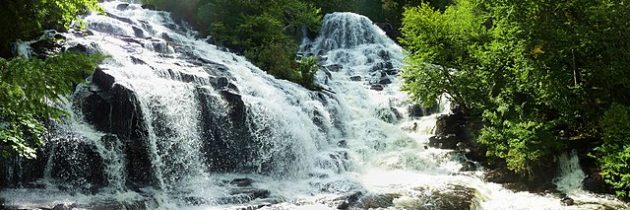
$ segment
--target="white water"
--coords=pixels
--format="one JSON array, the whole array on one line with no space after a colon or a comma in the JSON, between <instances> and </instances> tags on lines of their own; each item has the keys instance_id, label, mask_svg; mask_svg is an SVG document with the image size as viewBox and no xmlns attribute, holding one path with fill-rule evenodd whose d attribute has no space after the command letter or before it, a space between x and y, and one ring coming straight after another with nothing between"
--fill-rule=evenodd
<instances>
[{"instance_id":1,"label":"white water","mask_svg":"<svg viewBox=\"0 0 630 210\"><path fill-rule=\"evenodd\" d=\"M484 182L482 178L483 171L462 172L462 164L452 151L425 147L432 132L437 114L417 118L408 117L407 107L412 104L405 93L400 91L401 81L394 75L374 75L373 66L382 63L392 69L401 69L404 55L402 49L366 18L355 14L339 13L326 16L320 37L313 41L305 41L302 54L319 54L327 58L323 65L341 64L343 68L337 72L318 72L318 83L335 94L321 96L289 82L274 79L241 57L218 48L194 37L195 33L187 29L167 27L173 23L167 13L145 10L133 4L123 11L115 8L121 2L107 2L102 5L108 13L126 18L131 22L99 15L89 15L85 21L94 34L86 37L66 33L70 46L79 43L111 56L101 67L116 78L116 83L133 90L138 97L147 127L152 174L157 180L156 186L148 186L136 192L126 187L124 156L118 142L110 148L98 140L104 135L77 119L70 129L92 141L105 163L109 189L94 194L62 192L51 186L45 189L13 189L1 191L0 195L11 203L28 206L59 203L77 203L85 205L114 201L131 203L149 197L153 200L149 208L175 209L233 209L270 202L263 199L238 203L221 203L221 198L229 197L235 187L223 183L236 178L248 177L254 180L252 187L269 190L271 197L282 201L264 209L334 209L338 203L335 198L358 191L368 194L396 193L400 195L389 209L430 208L431 203L424 199L429 194L459 186L474 189L476 209L579 209L593 206L562 207L559 197L521 192L515 193L496 184ZM229 70L226 76L239 90L247 110L248 131L254 137L247 151L255 154L254 158L242 160L252 170L232 173L218 173L205 166L204 145L200 96L194 92L200 88L208 91L217 115L225 115L229 105L209 83L217 76L206 70L207 66L191 63L189 57L200 58L226 66ZM558 184L561 191L569 191L579 188L580 169L575 167L575 160L566 158ZM382 91L372 90L370 83L377 83L385 77L393 82L385 86ZM198 205L191 205L181 198L203 198L208 202ZM441 115L450 111L448 100L441 100ZM136 37L132 26L141 28L145 38ZM602 202L608 199L583 196L596 201ZM350 76L361 76L361 81L352 81ZM132 57L141 59L145 64L134 62ZM194 78L192 82L183 79L190 75ZM611 201L614 205L623 206L617 202ZM320 122L318 127L313 118Z\"/></svg>"}]
</instances>

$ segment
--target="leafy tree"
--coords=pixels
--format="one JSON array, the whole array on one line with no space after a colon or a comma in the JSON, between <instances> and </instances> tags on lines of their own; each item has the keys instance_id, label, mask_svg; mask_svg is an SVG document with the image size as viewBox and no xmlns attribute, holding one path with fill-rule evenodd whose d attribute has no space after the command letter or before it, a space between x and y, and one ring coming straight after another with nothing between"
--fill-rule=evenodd
<instances>
[{"instance_id":1,"label":"leafy tree","mask_svg":"<svg viewBox=\"0 0 630 210\"><path fill-rule=\"evenodd\" d=\"M63 30L68 28L73 21L77 20L77 15L100 9L97 0L4 0L0 5L0 22L0 27L3 31L0 35L0 57L7 58L11 56L11 43L19 39L29 39L40 33L45 29L52 29Z\"/></svg>"},{"instance_id":2,"label":"leafy tree","mask_svg":"<svg viewBox=\"0 0 630 210\"><path fill-rule=\"evenodd\" d=\"M614 104L606 112L602 118L600 125L603 131L603 144L596 148L596 157L602 168L602 175L605 181L616 189L617 195L624 197L630 197L630 164L628 164L630 160L630 107Z\"/></svg>"},{"instance_id":3,"label":"leafy tree","mask_svg":"<svg viewBox=\"0 0 630 210\"><path fill-rule=\"evenodd\" d=\"M8 60L0 57L0 156L7 157L17 155L29 158L35 158L35 148L41 145L40 134L47 130L44 121L61 119L66 113L56 105L73 90L73 86L83 81L96 67L102 56L71 53L63 53L43 60L35 59L16 58Z\"/></svg>"},{"instance_id":4,"label":"leafy tree","mask_svg":"<svg viewBox=\"0 0 630 210\"><path fill-rule=\"evenodd\" d=\"M531 172L532 168L552 162L554 155L567 149L573 149L575 141L590 141L597 145L606 140L605 133L610 132L598 125L602 115L613 104L630 105L628 96L630 73L626 65L630 60L630 52L627 40L630 29L626 24L630 21L630 6L619 0L589 1L515 0L491 1L477 0L460 0L442 10L436 9L426 4L409 8L404 13L401 42L409 52L406 69L403 75L405 82L404 89L415 98L430 104L442 93L448 93L457 104L470 116L483 119L484 124L478 141L488 147L488 155L506 160L509 169L520 172ZM617 182L630 183L623 179L608 179ZM619 158L605 162L620 162ZM604 167L604 175L611 169Z\"/></svg>"}]
</instances>

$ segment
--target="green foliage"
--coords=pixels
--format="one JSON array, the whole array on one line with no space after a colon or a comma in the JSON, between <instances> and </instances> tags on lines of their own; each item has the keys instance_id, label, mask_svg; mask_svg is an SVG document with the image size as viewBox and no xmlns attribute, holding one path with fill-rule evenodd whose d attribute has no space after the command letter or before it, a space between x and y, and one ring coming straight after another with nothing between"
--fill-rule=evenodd
<instances>
[{"instance_id":1,"label":"green foliage","mask_svg":"<svg viewBox=\"0 0 630 210\"><path fill-rule=\"evenodd\" d=\"M571 140L602 139L598 131L601 115L614 103L630 106L630 97L626 93L630 91L630 73L626 64L630 62L630 47L627 41L630 30L625 23L630 22L630 6L618 0L592 1L512 0L493 1L474 0L460 0L440 11L426 4L419 7L410 7L404 13L401 42L409 52L406 69L403 75L405 82L403 89L409 92L414 98L430 104L442 93L448 93L457 104L469 115L483 119L484 127L480 134L479 142L488 147L488 155L505 159L510 169L521 172L546 163L541 160L547 160L566 149L572 149Z\"/></svg>"},{"instance_id":2,"label":"green foliage","mask_svg":"<svg viewBox=\"0 0 630 210\"><path fill-rule=\"evenodd\" d=\"M601 166L603 179L614 188L618 196L625 197L630 197L630 111L630 107L614 104L609 109L603 116L600 124L603 130L603 144L596 148L596 153L599 158L597 159Z\"/></svg>"},{"instance_id":3,"label":"green foliage","mask_svg":"<svg viewBox=\"0 0 630 210\"><path fill-rule=\"evenodd\" d=\"M73 21L77 20L77 15L91 11L96 11L100 10L97 0L30 0L26 1L22 0L6 0L1 3L0 8L0 27L3 31L0 34L0 57L10 57L10 43L14 42L19 39L29 39L40 33L45 29L52 29L63 30L68 28Z\"/></svg>"},{"instance_id":4,"label":"green foliage","mask_svg":"<svg viewBox=\"0 0 630 210\"><path fill-rule=\"evenodd\" d=\"M317 72L319 69L317 57L313 56L309 56L311 57L305 57L301 59L299 63L298 72L300 73L300 77L301 81L299 83L308 88L313 90L320 89L320 88L314 81L315 76Z\"/></svg>"},{"instance_id":5,"label":"green foliage","mask_svg":"<svg viewBox=\"0 0 630 210\"><path fill-rule=\"evenodd\" d=\"M74 86L84 80L96 67L97 63L102 60L102 56L71 53L64 53L44 60L17 58L9 60L0 58L0 155L6 157L17 155L29 158L35 158L35 148L41 145L40 134L46 130L43 120L58 120L66 114L63 110L59 109L55 104L59 102L72 91Z\"/></svg>"}]
</instances>

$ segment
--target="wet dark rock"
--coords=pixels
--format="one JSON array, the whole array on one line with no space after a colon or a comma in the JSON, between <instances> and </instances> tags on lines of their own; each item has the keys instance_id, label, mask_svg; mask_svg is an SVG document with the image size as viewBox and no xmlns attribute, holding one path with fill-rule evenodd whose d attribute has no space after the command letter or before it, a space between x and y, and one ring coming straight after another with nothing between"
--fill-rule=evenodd
<instances>
[{"instance_id":1,"label":"wet dark rock","mask_svg":"<svg viewBox=\"0 0 630 210\"><path fill-rule=\"evenodd\" d=\"M454 135L453 134L449 134L447 135L443 135L433 136L429 138L429 145L432 147L443 149L457 149L457 145L461 140Z\"/></svg>"},{"instance_id":2,"label":"wet dark rock","mask_svg":"<svg viewBox=\"0 0 630 210\"><path fill-rule=\"evenodd\" d=\"M484 175L484 181L502 184L506 188L516 192L523 191L528 191L534 193L542 193L549 190L555 190L556 187L553 183L553 179L556 175L556 164L549 164L548 166L531 169L532 174L530 175L515 173L506 168L505 162L500 166L487 171ZM553 162L549 160L545 160L543 161Z\"/></svg>"},{"instance_id":3,"label":"wet dark rock","mask_svg":"<svg viewBox=\"0 0 630 210\"><path fill-rule=\"evenodd\" d=\"M51 138L47 138L48 143L45 150L50 151L48 157L52 156L51 177L61 182L72 186L76 189L80 189L84 192L91 192L106 185L106 178L103 171L104 165L103 161L95 146L87 138L79 136L75 134L59 131L51 134Z\"/></svg>"},{"instance_id":4,"label":"wet dark rock","mask_svg":"<svg viewBox=\"0 0 630 210\"><path fill-rule=\"evenodd\" d=\"M347 147L347 141L345 140L341 140L337 142L337 146L342 147Z\"/></svg>"},{"instance_id":5,"label":"wet dark rock","mask_svg":"<svg viewBox=\"0 0 630 210\"><path fill-rule=\"evenodd\" d=\"M370 88L372 90L380 91L384 90L384 89L383 85L378 84L376 85L371 85Z\"/></svg>"},{"instance_id":6,"label":"wet dark rock","mask_svg":"<svg viewBox=\"0 0 630 210\"><path fill-rule=\"evenodd\" d=\"M358 191L348 195L340 197L334 200L338 200L342 201L337 207L337 209L346 210L344 209L349 209L351 206L356 205L360 198L364 195L363 192Z\"/></svg>"},{"instance_id":7,"label":"wet dark rock","mask_svg":"<svg viewBox=\"0 0 630 210\"><path fill-rule=\"evenodd\" d=\"M118 5L117 4L116 9L117 9L122 11L127 9L129 6L129 4L127 3L123 3Z\"/></svg>"},{"instance_id":8,"label":"wet dark rock","mask_svg":"<svg viewBox=\"0 0 630 210\"><path fill-rule=\"evenodd\" d=\"M350 79L352 81L361 81L362 79L362 77L357 75L358 76L351 76Z\"/></svg>"},{"instance_id":9,"label":"wet dark rock","mask_svg":"<svg viewBox=\"0 0 630 210\"><path fill-rule=\"evenodd\" d=\"M145 32L141 29L135 26L132 26L133 32L134 30L134 35L137 37L141 38L145 38L144 33Z\"/></svg>"},{"instance_id":10,"label":"wet dark rock","mask_svg":"<svg viewBox=\"0 0 630 210\"><path fill-rule=\"evenodd\" d=\"M221 172L240 172L256 170L244 160L252 160L256 158L257 153L252 151L256 143L249 132L249 128L256 125L249 125L247 120L247 108L236 88L229 87L233 84L231 84L219 90L219 96L216 95L215 90L204 88L197 88L197 94L200 101L202 122L201 127L203 131L202 138L205 139L204 145L207 164L212 171Z\"/></svg>"},{"instance_id":11,"label":"wet dark rock","mask_svg":"<svg viewBox=\"0 0 630 210\"><path fill-rule=\"evenodd\" d=\"M337 72L342 71L340 70L344 67L342 65L338 64L334 64L326 66L325 66L329 71L333 72Z\"/></svg>"},{"instance_id":12,"label":"wet dark rock","mask_svg":"<svg viewBox=\"0 0 630 210\"><path fill-rule=\"evenodd\" d=\"M248 178L239 178L235 179L234 178L231 182L230 180L230 184L235 185L239 187L247 187L251 186L254 181L252 179Z\"/></svg>"},{"instance_id":13,"label":"wet dark rock","mask_svg":"<svg viewBox=\"0 0 630 210\"><path fill-rule=\"evenodd\" d=\"M426 108L419 104L413 104L407 108L407 110L409 117L419 117L426 116L439 112L439 107L436 105Z\"/></svg>"},{"instance_id":14,"label":"wet dark rock","mask_svg":"<svg viewBox=\"0 0 630 210\"><path fill-rule=\"evenodd\" d=\"M270 193L269 191L265 189L249 188L238 188L230 191L230 195L244 195L248 197L252 200L269 197Z\"/></svg>"},{"instance_id":15,"label":"wet dark rock","mask_svg":"<svg viewBox=\"0 0 630 210\"><path fill-rule=\"evenodd\" d=\"M385 50L379 50L378 55L381 59L386 60L390 60L391 57L389 52Z\"/></svg>"},{"instance_id":16,"label":"wet dark rock","mask_svg":"<svg viewBox=\"0 0 630 210\"><path fill-rule=\"evenodd\" d=\"M15 187L21 187L44 188L44 186L36 186L33 182L40 178L44 176L44 168L46 167L47 157L46 151L41 148L36 151L37 153L37 159L27 159L19 157L14 157L6 158L0 157L0 189L4 188Z\"/></svg>"},{"instance_id":17,"label":"wet dark rock","mask_svg":"<svg viewBox=\"0 0 630 210\"><path fill-rule=\"evenodd\" d=\"M569 197L565 197L561 199L562 204L566 206L573 206L575 203L574 199L573 199Z\"/></svg>"},{"instance_id":18,"label":"wet dark rock","mask_svg":"<svg viewBox=\"0 0 630 210\"><path fill-rule=\"evenodd\" d=\"M153 50L159 53L162 53L167 54L171 53L171 49L169 47L168 43L165 42L161 40L152 40L152 43L151 43Z\"/></svg>"},{"instance_id":19,"label":"wet dark rock","mask_svg":"<svg viewBox=\"0 0 630 210\"><path fill-rule=\"evenodd\" d=\"M402 119L402 115L398 111L396 108L392 107L387 107L389 108L384 108L377 110L377 116L382 120L389 123L396 123Z\"/></svg>"},{"instance_id":20,"label":"wet dark rock","mask_svg":"<svg viewBox=\"0 0 630 210\"><path fill-rule=\"evenodd\" d=\"M126 156L127 183L136 186L149 186L155 183L155 177L153 177L149 150L147 141L148 132L143 117L144 113L141 109L140 103L135 92L120 84L115 84L115 78L102 69L97 69L92 77L92 87L81 86L78 94L75 98L75 103L82 110L86 121L92 125L98 130L105 133L109 133L117 136L123 144L123 150Z\"/></svg>"},{"instance_id":21,"label":"wet dark rock","mask_svg":"<svg viewBox=\"0 0 630 210\"><path fill-rule=\"evenodd\" d=\"M113 86L115 82L115 78L111 75L105 72L108 69L98 68L97 68L93 74L92 77L92 82L102 90L106 91L110 90Z\"/></svg>"},{"instance_id":22,"label":"wet dark rock","mask_svg":"<svg viewBox=\"0 0 630 210\"><path fill-rule=\"evenodd\" d=\"M66 49L66 52L71 52L82 53L86 53L86 54L88 53L88 49L85 45L81 44L77 44L77 45L70 47Z\"/></svg>"},{"instance_id":23,"label":"wet dark rock","mask_svg":"<svg viewBox=\"0 0 630 210\"><path fill-rule=\"evenodd\" d=\"M603 178L599 172L595 171L587 174L587 178L584 179L582 183L584 191L585 190L590 191L596 193L611 193L612 191L611 187L606 183L605 182Z\"/></svg>"},{"instance_id":24,"label":"wet dark rock","mask_svg":"<svg viewBox=\"0 0 630 210\"><path fill-rule=\"evenodd\" d=\"M134 56L131 56L131 59L134 64L143 65L147 65L147 63L143 60Z\"/></svg>"},{"instance_id":25,"label":"wet dark rock","mask_svg":"<svg viewBox=\"0 0 630 210\"><path fill-rule=\"evenodd\" d=\"M388 70L384 70L383 73L385 73L386 75L390 75L394 76L399 74L398 73L401 71L398 69L386 69Z\"/></svg>"},{"instance_id":26,"label":"wet dark rock","mask_svg":"<svg viewBox=\"0 0 630 210\"><path fill-rule=\"evenodd\" d=\"M79 207L77 206L79 205L72 203L74 204L58 204L53 207L52 210L71 210Z\"/></svg>"},{"instance_id":27,"label":"wet dark rock","mask_svg":"<svg viewBox=\"0 0 630 210\"><path fill-rule=\"evenodd\" d=\"M428 202L425 206L427 208L420 208L423 209L436 209L469 210L473 209L477 202L478 202L476 197L478 193L475 189L457 185L452 185L454 186L450 186L446 189L435 190L426 198Z\"/></svg>"},{"instance_id":28,"label":"wet dark rock","mask_svg":"<svg viewBox=\"0 0 630 210\"><path fill-rule=\"evenodd\" d=\"M63 47L61 43L56 40L51 38L52 39L46 39L38 41L30 45L32 50L33 55L38 58L43 59L47 58L62 51Z\"/></svg>"},{"instance_id":29,"label":"wet dark rock","mask_svg":"<svg viewBox=\"0 0 630 210\"><path fill-rule=\"evenodd\" d=\"M392 83L392 80L388 77L384 77L380 79L378 83L379 84L383 85L387 85Z\"/></svg>"},{"instance_id":30,"label":"wet dark rock","mask_svg":"<svg viewBox=\"0 0 630 210\"><path fill-rule=\"evenodd\" d=\"M393 193L388 193L386 194L369 194L362 197L360 199L356 205L355 206L362 209L375 209L392 207L393 205L393 200L400 197L402 195Z\"/></svg>"},{"instance_id":31,"label":"wet dark rock","mask_svg":"<svg viewBox=\"0 0 630 210\"><path fill-rule=\"evenodd\" d=\"M171 38L167 33L163 33L160 35L160 39L161 38L168 42L172 42L174 41L173 38Z\"/></svg>"},{"instance_id":32,"label":"wet dark rock","mask_svg":"<svg viewBox=\"0 0 630 210\"><path fill-rule=\"evenodd\" d=\"M131 19L123 17L118 16L111 13L107 13L106 11L106 15L109 17L113 18L122 22L128 23L129 24L133 24L133 21Z\"/></svg>"},{"instance_id":33,"label":"wet dark rock","mask_svg":"<svg viewBox=\"0 0 630 210\"><path fill-rule=\"evenodd\" d=\"M389 61L385 62L382 62L374 64L370 70L372 72L377 72L384 71L389 69L393 69L393 63L392 63Z\"/></svg>"},{"instance_id":34,"label":"wet dark rock","mask_svg":"<svg viewBox=\"0 0 630 210\"><path fill-rule=\"evenodd\" d=\"M221 89L224 88L228 87L229 83L229 82L228 78L224 77L221 77L217 79L217 88Z\"/></svg>"},{"instance_id":35,"label":"wet dark rock","mask_svg":"<svg viewBox=\"0 0 630 210\"><path fill-rule=\"evenodd\" d=\"M153 5L146 4L141 6L143 9L152 10L156 10L156 7Z\"/></svg>"},{"instance_id":36,"label":"wet dark rock","mask_svg":"<svg viewBox=\"0 0 630 210\"><path fill-rule=\"evenodd\" d=\"M207 199L200 197L189 196L189 197L182 198L182 199L186 204L196 206L207 204L210 202Z\"/></svg>"}]
</instances>

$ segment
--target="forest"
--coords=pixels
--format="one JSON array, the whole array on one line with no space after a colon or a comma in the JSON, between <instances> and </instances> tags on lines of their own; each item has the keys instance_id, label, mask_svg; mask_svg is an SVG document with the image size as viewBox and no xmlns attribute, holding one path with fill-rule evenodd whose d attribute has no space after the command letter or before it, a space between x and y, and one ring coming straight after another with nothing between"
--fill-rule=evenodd
<instances>
[{"instance_id":1,"label":"forest","mask_svg":"<svg viewBox=\"0 0 630 210\"><path fill-rule=\"evenodd\" d=\"M478 0L277 0L262 1L242 0L143 0L143 4L170 12L175 20L199 32L198 37L208 37L212 44L222 46L252 62L256 66L278 79L288 80L312 91L322 91L315 78L318 69L316 57L297 58L301 40L316 38L324 15L334 12L351 12L367 16L404 50L405 59L401 76L403 84L401 89L415 101L426 107L435 106L439 97L446 93L455 106L454 111L461 114L472 124L475 144L483 146L488 163L524 177L543 176L545 166L557 163L558 154L577 151L579 156L593 161L601 177L619 199L630 199L630 43L630 4L621 0L502 0L498 1ZM0 91L0 155L5 158L18 157L35 158L37 149L43 145L42 136L51 124L62 121L68 114L59 106L78 84L83 83L107 56L72 52L58 52L45 58L19 56L17 43L38 37L44 30L53 29L58 31L79 30L86 27L81 18L91 13L104 13L97 0L34 0L30 1L6 0L0 8Z\"/></svg>"}]
</instances>

